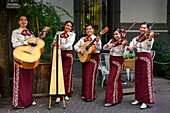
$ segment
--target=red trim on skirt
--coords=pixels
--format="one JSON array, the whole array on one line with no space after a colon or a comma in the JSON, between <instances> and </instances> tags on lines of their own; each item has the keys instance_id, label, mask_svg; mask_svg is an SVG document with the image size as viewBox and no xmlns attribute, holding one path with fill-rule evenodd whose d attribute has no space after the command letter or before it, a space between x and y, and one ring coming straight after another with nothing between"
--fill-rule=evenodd
<instances>
[{"instance_id":1,"label":"red trim on skirt","mask_svg":"<svg viewBox=\"0 0 170 113\"><path fill-rule=\"evenodd\" d=\"M135 62L135 99L139 101L140 102L148 104L154 104L154 100L153 87L153 65L152 58L150 53L143 52L141 53L136 53Z\"/></svg>"},{"instance_id":2,"label":"red trim on skirt","mask_svg":"<svg viewBox=\"0 0 170 113\"><path fill-rule=\"evenodd\" d=\"M64 80L65 90L65 94L66 96L69 95L73 94L73 51L71 50L66 50L68 51L64 51L60 52L62 53L62 58L63 72Z\"/></svg>"},{"instance_id":3,"label":"red trim on skirt","mask_svg":"<svg viewBox=\"0 0 170 113\"><path fill-rule=\"evenodd\" d=\"M105 98L105 102L108 103L114 104L120 102L121 102L121 101L123 97L123 92L121 80L121 73L123 68L123 64L124 60L122 56L110 56L109 63L110 61L110 70L108 78L106 93Z\"/></svg>"},{"instance_id":4,"label":"red trim on skirt","mask_svg":"<svg viewBox=\"0 0 170 113\"><path fill-rule=\"evenodd\" d=\"M25 69L21 68L15 64L14 65L14 70L13 85L13 104L12 102L13 107L25 107L32 104L33 100L32 91L33 93L33 80L34 74L33 76L34 72L33 74L34 69Z\"/></svg>"},{"instance_id":5,"label":"red trim on skirt","mask_svg":"<svg viewBox=\"0 0 170 113\"><path fill-rule=\"evenodd\" d=\"M99 53L96 53L92 54L92 55L89 61L90 62L84 63L82 63L82 96L86 99L95 99L96 97L96 86L97 72L99 60Z\"/></svg>"}]
</instances>

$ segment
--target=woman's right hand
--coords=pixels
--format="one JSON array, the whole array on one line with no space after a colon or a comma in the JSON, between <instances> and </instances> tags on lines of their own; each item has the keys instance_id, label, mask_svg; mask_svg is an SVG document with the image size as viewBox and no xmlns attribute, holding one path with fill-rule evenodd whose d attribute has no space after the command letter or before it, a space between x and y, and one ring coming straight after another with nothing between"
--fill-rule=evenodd
<instances>
[{"instance_id":1,"label":"woman's right hand","mask_svg":"<svg viewBox=\"0 0 170 113\"><path fill-rule=\"evenodd\" d=\"M85 53L83 52L85 51L81 50L78 52L83 55Z\"/></svg>"},{"instance_id":2,"label":"woman's right hand","mask_svg":"<svg viewBox=\"0 0 170 113\"><path fill-rule=\"evenodd\" d=\"M113 46L113 44L106 44L106 47L112 48Z\"/></svg>"},{"instance_id":3,"label":"woman's right hand","mask_svg":"<svg viewBox=\"0 0 170 113\"><path fill-rule=\"evenodd\" d=\"M36 44L35 40L28 40L28 42L27 40L28 44Z\"/></svg>"},{"instance_id":4,"label":"woman's right hand","mask_svg":"<svg viewBox=\"0 0 170 113\"><path fill-rule=\"evenodd\" d=\"M110 44L106 44L106 47L109 47Z\"/></svg>"},{"instance_id":5,"label":"woman's right hand","mask_svg":"<svg viewBox=\"0 0 170 113\"><path fill-rule=\"evenodd\" d=\"M132 51L133 51L134 47L135 46L129 46L128 49Z\"/></svg>"}]
</instances>

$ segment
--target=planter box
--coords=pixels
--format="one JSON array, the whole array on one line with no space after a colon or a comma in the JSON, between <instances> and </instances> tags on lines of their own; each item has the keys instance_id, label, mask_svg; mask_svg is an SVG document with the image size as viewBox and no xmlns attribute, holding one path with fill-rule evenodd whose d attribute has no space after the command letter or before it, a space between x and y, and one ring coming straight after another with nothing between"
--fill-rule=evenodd
<instances>
[{"instance_id":1,"label":"planter box","mask_svg":"<svg viewBox=\"0 0 170 113\"><path fill-rule=\"evenodd\" d=\"M124 69L135 69L135 59L124 59Z\"/></svg>"},{"instance_id":2,"label":"planter box","mask_svg":"<svg viewBox=\"0 0 170 113\"><path fill-rule=\"evenodd\" d=\"M48 63L41 63L34 69L34 73L33 88L33 96L48 96L49 92L50 81L51 75L51 70L52 64L50 63L46 64Z\"/></svg>"}]
</instances>

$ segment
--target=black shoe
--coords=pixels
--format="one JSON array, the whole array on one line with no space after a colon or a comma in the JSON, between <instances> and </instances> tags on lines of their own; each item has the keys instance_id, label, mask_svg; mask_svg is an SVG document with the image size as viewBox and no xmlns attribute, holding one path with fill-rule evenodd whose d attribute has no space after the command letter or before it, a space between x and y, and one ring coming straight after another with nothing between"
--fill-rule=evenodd
<instances>
[{"instance_id":1,"label":"black shoe","mask_svg":"<svg viewBox=\"0 0 170 113\"><path fill-rule=\"evenodd\" d=\"M25 107L15 107L18 109L25 109Z\"/></svg>"}]
</instances>

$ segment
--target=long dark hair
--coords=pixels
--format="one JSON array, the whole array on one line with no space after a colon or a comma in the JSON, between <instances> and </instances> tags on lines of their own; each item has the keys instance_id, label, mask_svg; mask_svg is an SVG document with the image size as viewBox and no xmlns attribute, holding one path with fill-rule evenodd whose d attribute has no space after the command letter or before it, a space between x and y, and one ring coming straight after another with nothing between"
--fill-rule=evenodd
<instances>
[{"instance_id":1,"label":"long dark hair","mask_svg":"<svg viewBox=\"0 0 170 113\"><path fill-rule=\"evenodd\" d=\"M27 15L23 14L21 15L19 15L17 19L17 21L20 21L20 17L23 16L27 18L28 21L28 19Z\"/></svg>"},{"instance_id":2,"label":"long dark hair","mask_svg":"<svg viewBox=\"0 0 170 113\"><path fill-rule=\"evenodd\" d=\"M122 30L119 26L117 29L116 27L113 31L113 35L115 31L119 31L118 32L121 36L122 39ZM113 40L116 40L114 37Z\"/></svg>"},{"instance_id":3,"label":"long dark hair","mask_svg":"<svg viewBox=\"0 0 170 113\"><path fill-rule=\"evenodd\" d=\"M144 24L145 25L146 25L148 29L150 27L148 23L146 22L144 22L140 24L140 26Z\"/></svg>"},{"instance_id":4,"label":"long dark hair","mask_svg":"<svg viewBox=\"0 0 170 113\"><path fill-rule=\"evenodd\" d=\"M86 26L85 29L85 31L87 27L90 26L94 29L93 25L90 24Z\"/></svg>"},{"instance_id":5,"label":"long dark hair","mask_svg":"<svg viewBox=\"0 0 170 113\"><path fill-rule=\"evenodd\" d=\"M63 31L64 29L64 25L68 24L66 23L71 23L73 27L73 23L72 22L68 20L68 21L65 22L61 30ZM72 29L71 30L72 32Z\"/></svg>"},{"instance_id":6,"label":"long dark hair","mask_svg":"<svg viewBox=\"0 0 170 113\"><path fill-rule=\"evenodd\" d=\"M114 34L115 30L116 32L117 30L120 35L122 32L121 28L117 27L119 28L115 28L113 31Z\"/></svg>"}]
</instances>

